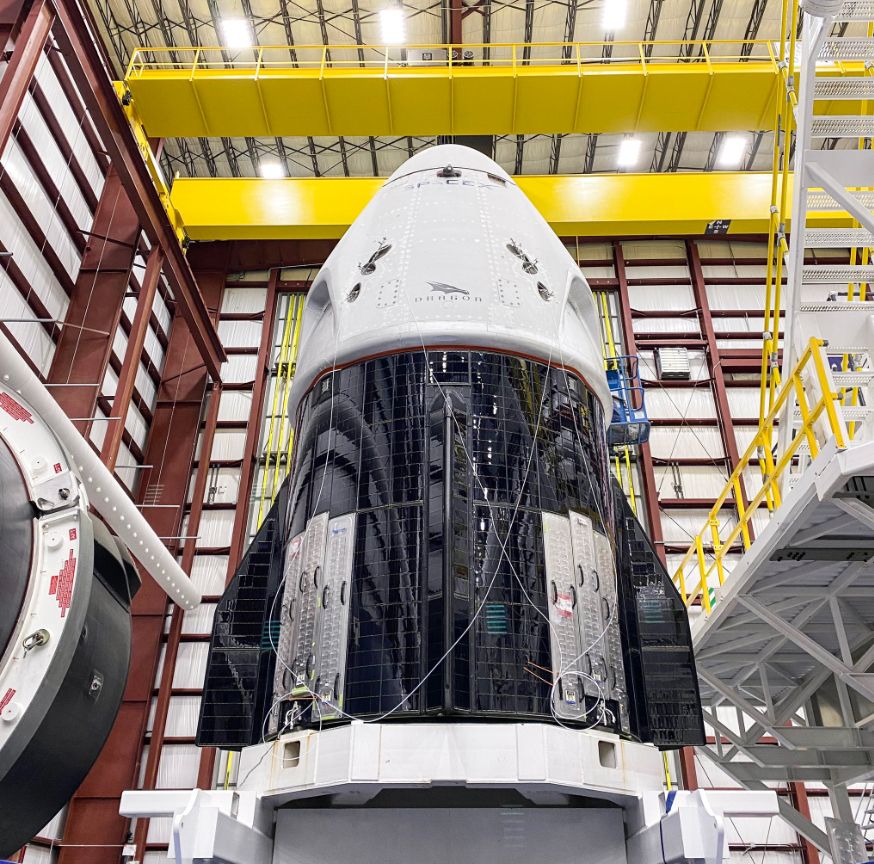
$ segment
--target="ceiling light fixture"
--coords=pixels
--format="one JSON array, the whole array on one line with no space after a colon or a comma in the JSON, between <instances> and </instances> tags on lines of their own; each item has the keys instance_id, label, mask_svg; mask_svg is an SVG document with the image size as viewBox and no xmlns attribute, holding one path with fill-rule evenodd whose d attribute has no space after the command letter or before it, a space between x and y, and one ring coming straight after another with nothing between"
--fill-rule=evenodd
<instances>
[{"instance_id":1,"label":"ceiling light fixture","mask_svg":"<svg viewBox=\"0 0 874 864\"><path fill-rule=\"evenodd\" d=\"M723 138L718 151L716 163L718 168L735 168L740 167L747 148L747 141L746 137L738 135L728 135Z\"/></svg>"},{"instance_id":2,"label":"ceiling light fixture","mask_svg":"<svg viewBox=\"0 0 874 864\"><path fill-rule=\"evenodd\" d=\"M625 27L627 15L627 0L606 0L603 9L602 23L605 30L612 33Z\"/></svg>"},{"instance_id":3,"label":"ceiling light fixture","mask_svg":"<svg viewBox=\"0 0 874 864\"><path fill-rule=\"evenodd\" d=\"M379 12L379 16L382 42L387 45L395 45L404 43L406 39L406 28L404 15L402 9L397 7L385 8Z\"/></svg>"},{"instance_id":4,"label":"ceiling light fixture","mask_svg":"<svg viewBox=\"0 0 874 864\"><path fill-rule=\"evenodd\" d=\"M227 18L220 21L220 26L223 47L237 50L252 47L254 42L252 28L249 21L243 18Z\"/></svg>"},{"instance_id":5,"label":"ceiling light fixture","mask_svg":"<svg viewBox=\"0 0 874 864\"><path fill-rule=\"evenodd\" d=\"M639 161L641 146L641 140L634 138L626 137L620 143L617 160L618 167L623 168L633 167Z\"/></svg>"},{"instance_id":6,"label":"ceiling light fixture","mask_svg":"<svg viewBox=\"0 0 874 864\"><path fill-rule=\"evenodd\" d=\"M262 161L259 168L261 177L265 179L281 179L287 176L284 168L279 162L273 161Z\"/></svg>"}]
</instances>

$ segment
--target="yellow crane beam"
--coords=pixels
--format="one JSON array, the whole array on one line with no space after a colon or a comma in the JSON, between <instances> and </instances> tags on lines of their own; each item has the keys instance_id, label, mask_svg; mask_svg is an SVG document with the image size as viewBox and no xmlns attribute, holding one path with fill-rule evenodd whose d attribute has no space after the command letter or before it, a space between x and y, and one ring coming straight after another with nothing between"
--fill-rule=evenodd
<instances>
[{"instance_id":1,"label":"yellow crane beam","mask_svg":"<svg viewBox=\"0 0 874 864\"><path fill-rule=\"evenodd\" d=\"M515 180L559 236L692 235L710 233L767 234L771 193L771 172L710 172L700 173L519 176ZM274 180L234 178L178 179L172 188L171 201L182 218L189 238L196 240L273 239L335 239L342 236L385 180L377 178L290 178ZM846 213L825 211L812 215L808 223L817 227L850 227Z\"/></svg>"},{"instance_id":2,"label":"yellow crane beam","mask_svg":"<svg viewBox=\"0 0 874 864\"><path fill-rule=\"evenodd\" d=\"M599 42L465 45L473 59L458 61L449 45L395 47L363 46L265 46L233 52L220 48L138 48L134 52L124 79L150 137L401 136L504 134L767 130L772 126L781 73L771 41L712 41L682 42ZM833 64L822 71L829 75L864 74L861 64ZM845 101L823 109L835 113L853 113ZM605 59L601 51L608 44L612 53ZM681 49L690 56L680 61Z\"/></svg>"}]
</instances>

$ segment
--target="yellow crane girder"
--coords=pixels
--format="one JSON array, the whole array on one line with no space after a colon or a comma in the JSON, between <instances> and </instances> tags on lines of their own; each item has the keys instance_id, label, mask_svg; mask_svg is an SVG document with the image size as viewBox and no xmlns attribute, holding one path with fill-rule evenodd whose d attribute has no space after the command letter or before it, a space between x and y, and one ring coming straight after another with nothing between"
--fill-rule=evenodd
<instances>
[{"instance_id":1,"label":"yellow crane girder","mask_svg":"<svg viewBox=\"0 0 874 864\"><path fill-rule=\"evenodd\" d=\"M689 173L521 176L514 179L559 236L651 236L717 234L767 234L771 189L771 172L709 172ZM279 239L337 239L344 233L384 182L381 178L325 178L248 179L238 178L177 179L172 190L171 201L182 217L187 234L192 240ZM807 224L819 227L850 227L847 214L826 211L812 215Z\"/></svg>"},{"instance_id":2,"label":"yellow crane girder","mask_svg":"<svg viewBox=\"0 0 874 864\"><path fill-rule=\"evenodd\" d=\"M465 45L473 60L454 60L451 46L265 46L233 52L220 48L140 48L135 50L124 79L145 127L151 137L400 136L767 130L773 125L775 99L781 85L779 63L771 42L763 40L731 41L603 42ZM861 74L862 64L835 64L822 71L828 75ZM830 113L853 113L845 102L823 108Z\"/></svg>"}]
</instances>

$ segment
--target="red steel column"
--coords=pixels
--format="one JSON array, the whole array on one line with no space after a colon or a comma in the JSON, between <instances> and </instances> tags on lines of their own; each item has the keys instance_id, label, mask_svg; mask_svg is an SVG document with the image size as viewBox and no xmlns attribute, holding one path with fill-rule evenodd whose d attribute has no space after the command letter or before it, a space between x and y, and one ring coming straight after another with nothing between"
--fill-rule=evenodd
<instances>
[{"instance_id":1,"label":"red steel column","mask_svg":"<svg viewBox=\"0 0 874 864\"><path fill-rule=\"evenodd\" d=\"M134 600L132 620L133 630L131 667L122 705L106 746L69 806L59 864L118 864L120 848L128 834L128 822L117 814L121 792L136 786L169 599L150 577L144 576L142 588ZM144 471L138 499L147 519L160 537L179 537L193 461L206 383L205 365L181 309L177 307L146 450ZM167 544L173 552L179 544L171 540ZM215 309L219 298L212 298Z\"/></svg>"},{"instance_id":2,"label":"red steel column","mask_svg":"<svg viewBox=\"0 0 874 864\"><path fill-rule=\"evenodd\" d=\"M789 797L794 808L808 821L812 821L806 788L804 782L789 782ZM820 864L820 854L818 848L807 838L802 835L798 834L801 851L802 864Z\"/></svg>"},{"instance_id":3,"label":"red steel column","mask_svg":"<svg viewBox=\"0 0 874 864\"><path fill-rule=\"evenodd\" d=\"M181 609L174 604L169 634L167 638L164 664L159 685L149 749L142 785L142 789L155 789L161 753L164 741L174 673L182 631L183 614ZM210 468L210 456L213 446L222 391L220 383L213 383L201 438L200 451L186 533L190 537L195 537L199 531ZM223 268L209 273L199 272L195 274L216 325L218 321L221 298L227 274ZM137 823L134 839L136 847L136 860L143 860L148 833L149 819L140 819ZM186 539L180 564L185 574L190 574L196 550L196 540Z\"/></svg>"},{"instance_id":4,"label":"red steel column","mask_svg":"<svg viewBox=\"0 0 874 864\"><path fill-rule=\"evenodd\" d=\"M645 503L650 537L663 564L666 560L665 556L657 487L655 480L650 447L648 443L639 447L643 486L643 499ZM619 288L620 308L623 323L624 341L626 353L636 355L638 351L634 331L624 256L620 240L613 240L614 266Z\"/></svg>"},{"instance_id":5,"label":"red steel column","mask_svg":"<svg viewBox=\"0 0 874 864\"><path fill-rule=\"evenodd\" d=\"M124 431L125 423L133 392L148 329L151 312L160 279L163 254L159 247L153 246L149 254L146 269L128 339L125 355L112 404L106 432L101 449L100 457L110 470L114 470Z\"/></svg>"},{"instance_id":6,"label":"red steel column","mask_svg":"<svg viewBox=\"0 0 874 864\"><path fill-rule=\"evenodd\" d=\"M270 371L274 324L278 295L279 268L270 271L258 358L245 444L229 559L226 581L230 581L243 554L249 520L249 499L259 456L258 451L266 381ZM197 784L199 788L212 788L215 766L216 752L215 748L203 748L201 755Z\"/></svg>"},{"instance_id":7,"label":"red steel column","mask_svg":"<svg viewBox=\"0 0 874 864\"><path fill-rule=\"evenodd\" d=\"M11 135L13 127L41 58L55 18L54 12L47 0L34 0L22 22L17 35L11 57L0 81L0 152L4 151Z\"/></svg>"},{"instance_id":8,"label":"red steel column","mask_svg":"<svg viewBox=\"0 0 874 864\"><path fill-rule=\"evenodd\" d=\"M460 46L463 41L462 29L463 13L462 0L450 0L449 17L450 15L450 42L452 46ZM452 59L462 60L461 55Z\"/></svg>"},{"instance_id":9,"label":"red steel column","mask_svg":"<svg viewBox=\"0 0 874 864\"><path fill-rule=\"evenodd\" d=\"M734 427L729 406L717 339L715 333L697 243L693 240L688 238L685 242L694 298L698 309L701 328L707 344L708 364L712 382L718 422L727 458L730 462L730 470L734 469L740 461ZM743 491L743 478L740 485Z\"/></svg>"},{"instance_id":10,"label":"red steel column","mask_svg":"<svg viewBox=\"0 0 874 864\"><path fill-rule=\"evenodd\" d=\"M165 734L174 674L182 631L183 613L179 607L174 605L163 665L144 776L141 788L152 789L156 787L158 772ZM210 454L213 445L221 396L221 384L215 384L212 388L206 413L200 449L201 457L198 464L186 533L191 538L198 535L211 462L202 454ZM149 819L139 819L137 823L134 839L136 847L136 860L143 860L149 825ZM194 560L196 540L185 539L181 565L183 571L189 575Z\"/></svg>"},{"instance_id":11,"label":"red steel column","mask_svg":"<svg viewBox=\"0 0 874 864\"><path fill-rule=\"evenodd\" d=\"M257 452L265 393L265 383L270 373L274 323L278 294L279 269L270 271L255 380L253 387L253 396L248 423L233 534L230 549L228 579L231 578L244 552L247 531L249 499L259 456Z\"/></svg>"},{"instance_id":12,"label":"red steel column","mask_svg":"<svg viewBox=\"0 0 874 864\"><path fill-rule=\"evenodd\" d=\"M67 312L65 325L60 336L47 379L53 396L70 417L88 418L94 416L101 384L111 356L113 340L120 320L124 298L127 291L140 229L139 222L117 175L111 169L105 182ZM87 436L91 423L85 421L75 423L83 435Z\"/></svg>"},{"instance_id":13,"label":"red steel column","mask_svg":"<svg viewBox=\"0 0 874 864\"><path fill-rule=\"evenodd\" d=\"M666 560L657 490L650 447L648 443L639 447L643 479L643 497L646 506L650 537L663 564ZM621 313L625 338L626 352L630 354L638 354L633 327L633 321L624 256L620 240L613 240L614 265L619 287ZM684 789L692 791L698 788L698 783L695 762L694 748L686 747L681 749L679 756L681 777Z\"/></svg>"}]
</instances>

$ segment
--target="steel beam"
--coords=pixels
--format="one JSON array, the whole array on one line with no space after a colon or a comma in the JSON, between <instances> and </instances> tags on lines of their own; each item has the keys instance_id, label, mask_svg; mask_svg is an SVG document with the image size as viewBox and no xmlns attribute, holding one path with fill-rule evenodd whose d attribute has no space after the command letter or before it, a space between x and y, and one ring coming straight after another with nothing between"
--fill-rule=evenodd
<instances>
[{"instance_id":1,"label":"steel beam","mask_svg":"<svg viewBox=\"0 0 874 864\"><path fill-rule=\"evenodd\" d=\"M225 355L198 288L138 146L97 47L99 38L87 7L78 0L54 0L59 26L54 29L54 35L69 67L73 79L96 126L112 164L117 171L151 243L160 245L166 255L164 270L174 294L179 303L197 349L212 377L220 380L220 367Z\"/></svg>"},{"instance_id":2,"label":"steel beam","mask_svg":"<svg viewBox=\"0 0 874 864\"><path fill-rule=\"evenodd\" d=\"M639 449L643 485L642 496L647 515L647 525L650 537L662 563L666 563L660 512L658 501L658 490L656 485L650 445L646 442ZM623 326L623 341L626 353L637 356L638 352L634 331L624 255L621 242L614 239L612 246L614 267L619 289L619 305Z\"/></svg>"},{"instance_id":3,"label":"steel beam","mask_svg":"<svg viewBox=\"0 0 874 864\"><path fill-rule=\"evenodd\" d=\"M14 26L13 31L18 30L12 53L0 80L0 154L4 151L11 135L16 120L41 58L54 21L55 15L49 0L34 0L19 28Z\"/></svg>"},{"instance_id":4,"label":"steel beam","mask_svg":"<svg viewBox=\"0 0 874 864\"><path fill-rule=\"evenodd\" d=\"M740 455L728 400L718 342L713 325L708 295L697 245L693 240L686 240L687 259L691 277L693 294L696 304L702 332L705 336L707 347L707 356L718 422L724 449L728 461L726 473L727 478L740 462ZM749 501L742 473L739 481L740 493L744 509L748 509ZM747 529L750 539L754 539L753 527L750 523Z\"/></svg>"},{"instance_id":5,"label":"steel beam","mask_svg":"<svg viewBox=\"0 0 874 864\"><path fill-rule=\"evenodd\" d=\"M57 346L47 378L56 401L70 417L87 418L96 416L98 398L111 355L114 338L120 322L124 297L128 289L140 228L137 216L117 174L111 169L104 184ZM90 421L79 421L74 423L86 438L91 426Z\"/></svg>"},{"instance_id":6,"label":"steel beam","mask_svg":"<svg viewBox=\"0 0 874 864\"><path fill-rule=\"evenodd\" d=\"M858 692L867 699L874 701L874 686L868 678L860 674L864 669L848 666L820 644L793 626L756 600L748 596L742 596L737 599L761 619L771 625L777 633L794 643L813 659Z\"/></svg>"},{"instance_id":7,"label":"steel beam","mask_svg":"<svg viewBox=\"0 0 874 864\"><path fill-rule=\"evenodd\" d=\"M156 788L161 757L163 749L173 681L180 642L184 617L180 607L174 607L166 645L161 677L159 684L147 759L141 788L147 790ZM192 492L192 501L188 517L186 533L192 538L198 535L201 521L206 490L211 464L208 454L212 452L222 391L221 384L216 382L212 387L206 412L200 444L201 456L199 460ZM144 860L149 825L149 819L138 819L134 837L137 860ZM185 573L190 574L196 550L196 541L190 538L185 543L180 565ZM221 273L220 285L223 290L225 273Z\"/></svg>"},{"instance_id":8,"label":"steel beam","mask_svg":"<svg viewBox=\"0 0 874 864\"><path fill-rule=\"evenodd\" d=\"M109 738L94 767L70 803L58 864L118 864L120 847L127 841L128 824L117 812L122 791L136 787L168 605L167 598L151 579L146 578L132 605L133 638L130 671L123 702ZM180 308L176 309L145 455L145 463L136 500L158 536L179 537L192 469L207 378L196 340ZM220 296L206 298L217 309ZM170 542L171 552L178 552L178 542Z\"/></svg>"},{"instance_id":9,"label":"steel beam","mask_svg":"<svg viewBox=\"0 0 874 864\"><path fill-rule=\"evenodd\" d=\"M691 236L709 233L715 220L726 221L728 235L762 234L767 231L771 180L770 173L714 172L707 173L524 176L515 180L559 236L572 237ZM383 184L383 179L322 177L272 180L233 178L176 179L171 200L181 214L187 233L194 240L280 240L337 239L344 233ZM851 227L851 220L843 212L811 212L807 224L817 227Z\"/></svg>"},{"instance_id":10,"label":"steel beam","mask_svg":"<svg viewBox=\"0 0 874 864\"><path fill-rule=\"evenodd\" d=\"M226 578L226 582L230 582L245 550L249 520L250 496L260 457L258 446L260 439L264 400L271 368L274 324L278 298L279 268L272 268L270 274L266 295L258 357L244 449ZM216 749L204 748L201 752L198 779L198 788L211 788L215 769ZM287 314L291 314L290 306Z\"/></svg>"},{"instance_id":11,"label":"steel beam","mask_svg":"<svg viewBox=\"0 0 874 864\"><path fill-rule=\"evenodd\" d=\"M150 252L142 286L137 299L137 305L127 343L126 350L111 407L106 431L100 453L101 459L110 470L114 470L122 440L127 416L133 394L148 329L151 312L160 278L164 256L159 246L153 246Z\"/></svg>"}]
</instances>

